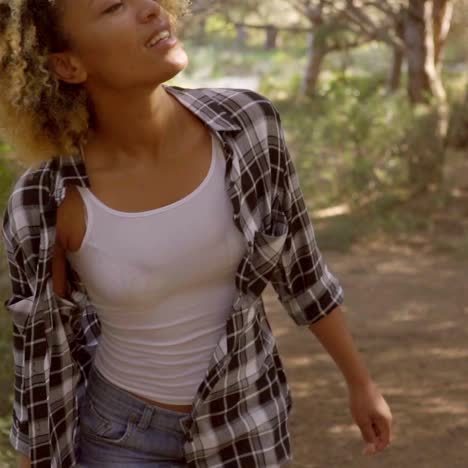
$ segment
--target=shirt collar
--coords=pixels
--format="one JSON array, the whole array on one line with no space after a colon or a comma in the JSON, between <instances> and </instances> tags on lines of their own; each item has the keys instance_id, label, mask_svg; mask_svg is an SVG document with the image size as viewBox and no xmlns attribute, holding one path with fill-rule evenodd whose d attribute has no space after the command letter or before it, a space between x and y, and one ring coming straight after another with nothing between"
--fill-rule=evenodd
<instances>
[{"instance_id":1,"label":"shirt collar","mask_svg":"<svg viewBox=\"0 0 468 468\"><path fill-rule=\"evenodd\" d=\"M189 89L176 86L162 85L166 91L175 97L180 103L202 120L210 129L216 133L221 132L236 132L242 129L237 118L231 113L227 111L213 93L213 90L209 90L205 88L193 89ZM72 156L59 156L53 159L52 163L55 167L57 171L57 175L53 192L55 200L60 203L65 193L64 185L71 184L87 187L90 185L85 166L80 154Z\"/></svg>"},{"instance_id":2,"label":"shirt collar","mask_svg":"<svg viewBox=\"0 0 468 468\"><path fill-rule=\"evenodd\" d=\"M225 108L220 104L218 99L211 95L214 92L209 93L207 89L187 89L175 86L169 86L163 85L164 88L175 97L186 107L196 115L207 125L213 130L218 131L236 131L241 130L238 120L232 113L227 112Z\"/></svg>"}]
</instances>

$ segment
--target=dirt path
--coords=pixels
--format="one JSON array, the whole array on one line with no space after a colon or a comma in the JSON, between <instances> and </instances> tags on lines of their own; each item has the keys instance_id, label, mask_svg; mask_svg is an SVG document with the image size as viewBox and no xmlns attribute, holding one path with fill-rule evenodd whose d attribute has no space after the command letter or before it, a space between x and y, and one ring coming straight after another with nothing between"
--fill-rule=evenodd
<instances>
[{"instance_id":1,"label":"dirt path","mask_svg":"<svg viewBox=\"0 0 468 468\"><path fill-rule=\"evenodd\" d=\"M356 342L393 412L395 441L384 452L371 457L361 456L363 444L359 430L354 424L349 413L346 386L340 373L331 359L308 329L297 327L276 299L275 291L269 285L264 294L266 310L273 329L292 390L293 406L290 422L294 460L290 468L468 468L468 266L465 262L400 248L373 249L368 244L365 249L354 248L350 253L323 252L330 269L340 278L345 291L345 316ZM0 466L4 463L0 452Z\"/></svg>"},{"instance_id":2,"label":"dirt path","mask_svg":"<svg viewBox=\"0 0 468 468\"><path fill-rule=\"evenodd\" d=\"M341 279L345 292L345 316L359 349L392 410L394 421L394 443L383 452L371 457L361 456L363 444L359 430L354 424L349 413L346 386L340 373L331 359L308 329L297 327L279 303L274 290L269 285L264 294L265 305L292 389L293 407L290 422L294 460L291 468L468 468L468 265L449 258L432 256L401 248L371 249L367 246L365 250L356 248L349 254L324 252L324 256L332 271Z\"/></svg>"}]
</instances>

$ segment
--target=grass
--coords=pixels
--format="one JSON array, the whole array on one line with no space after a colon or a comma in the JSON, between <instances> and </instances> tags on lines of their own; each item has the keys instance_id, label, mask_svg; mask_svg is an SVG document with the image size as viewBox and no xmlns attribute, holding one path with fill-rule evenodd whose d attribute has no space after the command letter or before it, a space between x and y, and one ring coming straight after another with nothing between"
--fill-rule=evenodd
<instances>
[{"instance_id":1,"label":"grass","mask_svg":"<svg viewBox=\"0 0 468 468\"><path fill-rule=\"evenodd\" d=\"M383 194L371 202L346 214L314 220L313 213L311 215L321 248L335 250L346 253L355 245L379 244L383 246L394 245L405 246L427 252L449 256L456 261L468 261L468 215L466 207L468 206L468 193L461 197L453 191L443 188L433 192L412 197L408 194L394 193Z\"/></svg>"}]
</instances>

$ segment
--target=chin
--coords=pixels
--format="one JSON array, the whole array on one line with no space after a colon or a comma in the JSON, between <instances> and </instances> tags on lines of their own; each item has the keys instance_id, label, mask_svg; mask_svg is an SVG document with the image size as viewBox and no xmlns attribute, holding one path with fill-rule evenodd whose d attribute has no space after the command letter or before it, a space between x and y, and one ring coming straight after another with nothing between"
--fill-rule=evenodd
<instances>
[{"instance_id":1,"label":"chin","mask_svg":"<svg viewBox=\"0 0 468 468\"><path fill-rule=\"evenodd\" d=\"M170 70L168 70L164 73L159 72L155 78L154 82L155 81L159 83L163 83L170 80L174 78L186 68L184 67L174 67Z\"/></svg>"},{"instance_id":2,"label":"chin","mask_svg":"<svg viewBox=\"0 0 468 468\"><path fill-rule=\"evenodd\" d=\"M170 62L173 67L179 70L178 71L178 72L182 71L188 66L189 62L188 56L183 48L178 52L180 53L175 54L172 56L170 56Z\"/></svg>"},{"instance_id":3,"label":"chin","mask_svg":"<svg viewBox=\"0 0 468 468\"><path fill-rule=\"evenodd\" d=\"M180 60L173 60L169 63L165 63L165 69L163 73L160 69L158 74L158 78L162 78L166 81L172 79L180 73L185 70L188 65L188 59L185 55L185 59L182 57L180 57Z\"/></svg>"}]
</instances>

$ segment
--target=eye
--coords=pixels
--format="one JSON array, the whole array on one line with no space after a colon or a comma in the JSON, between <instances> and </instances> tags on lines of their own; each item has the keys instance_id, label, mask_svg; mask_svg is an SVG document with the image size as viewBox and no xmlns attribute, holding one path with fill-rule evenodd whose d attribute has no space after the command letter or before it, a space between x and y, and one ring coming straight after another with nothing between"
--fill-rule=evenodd
<instances>
[{"instance_id":1,"label":"eye","mask_svg":"<svg viewBox=\"0 0 468 468\"><path fill-rule=\"evenodd\" d=\"M112 12L117 10L118 7L122 6L122 3L117 3L119 4L115 4L110 7L103 12L104 14L108 13L112 13Z\"/></svg>"}]
</instances>

